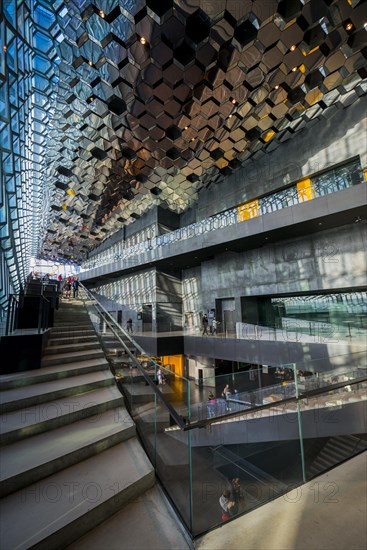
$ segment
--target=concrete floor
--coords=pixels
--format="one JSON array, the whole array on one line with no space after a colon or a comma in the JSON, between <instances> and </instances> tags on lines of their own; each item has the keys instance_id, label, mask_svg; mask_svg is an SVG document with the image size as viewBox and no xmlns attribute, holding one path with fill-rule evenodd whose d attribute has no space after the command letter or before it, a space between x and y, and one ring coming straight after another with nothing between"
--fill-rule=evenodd
<instances>
[{"instance_id":1,"label":"concrete floor","mask_svg":"<svg viewBox=\"0 0 367 550\"><path fill-rule=\"evenodd\" d=\"M356 457L320 476L314 480L259 508L210 532L196 541L195 546L196 550L325 550L365 550L367 546L367 453L362 453Z\"/></svg>"}]
</instances>

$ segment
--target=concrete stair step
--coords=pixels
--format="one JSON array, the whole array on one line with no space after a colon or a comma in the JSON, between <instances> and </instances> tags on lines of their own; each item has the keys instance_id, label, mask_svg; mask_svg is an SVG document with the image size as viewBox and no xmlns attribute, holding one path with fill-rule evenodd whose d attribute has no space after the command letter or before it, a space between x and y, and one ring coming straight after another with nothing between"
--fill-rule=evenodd
<instances>
[{"instance_id":1,"label":"concrete stair step","mask_svg":"<svg viewBox=\"0 0 367 550\"><path fill-rule=\"evenodd\" d=\"M73 336L57 336L56 338L54 334L48 341L46 346L50 347L55 346L72 343L77 344L75 343L98 342L98 339L96 335L93 330L93 334L89 335Z\"/></svg>"},{"instance_id":2,"label":"concrete stair step","mask_svg":"<svg viewBox=\"0 0 367 550\"><path fill-rule=\"evenodd\" d=\"M149 548L163 550L192 550L193 546L185 535L183 529L179 527L179 522L175 517L174 513L161 488L157 484L125 507L81 538L69 546L64 550L100 550L104 548L111 550L119 550L123 548L131 550L140 550L144 548ZM144 524L144 529L140 528Z\"/></svg>"},{"instance_id":3,"label":"concrete stair step","mask_svg":"<svg viewBox=\"0 0 367 550\"><path fill-rule=\"evenodd\" d=\"M92 359L104 357L104 352L100 349L96 350L76 351L66 353L62 353L55 355L44 355L41 362L41 366L43 367L74 362L80 360Z\"/></svg>"},{"instance_id":4,"label":"concrete stair step","mask_svg":"<svg viewBox=\"0 0 367 550\"><path fill-rule=\"evenodd\" d=\"M69 342L68 344L64 343L65 344L57 345L47 346L45 352L47 356L52 355L63 353L70 353L74 351L81 351L95 349L100 349L100 345L97 338L91 342L77 343Z\"/></svg>"},{"instance_id":5,"label":"concrete stair step","mask_svg":"<svg viewBox=\"0 0 367 550\"><path fill-rule=\"evenodd\" d=\"M124 407L117 407L92 417L86 418L66 426L25 439L1 448L0 498L20 489L102 451L135 435L135 424Z\"/></svg>"},{"instance_id":6,"label":"concrete stair step","mask_svg":"<svg viewBox=\"0 0 367 550\"><path fill-rule=\"evenodd\" d=\"M91 372L103 370L109 368L109 363L104 357L102 358L92 359L59 365L26 371L20 373L4 375L0 375L0 390L7 390L24 386L46 382L52 380L65 378L71 376L79 375Z\"/></svg>"},{"instance_id":7,"label":"concrete stair step","mask_svg":"<svg viewBox=\"0 0 367 550\"><path fill-rule=\"evenodd\" d=\"M3 413L10 412L27 407L37 405L79 393L89 391L98 387L102 387L115 384L115 381L109 369L78 375L57 380L53 380L32 385L3 391L0 396L1 409Z\"/></svg>"},{"instance_id":8,"label":"concrete stair step","mask_svg":"<svg viewBox=\"0 0 367 550\"><path fill-rule=\"evenodd\" d=\"M40 550L50 550L63 548L77 539L102 522L129 502L135 499L154 485L154 470L138 441L133 438L81 462L1 499L1 516L2 548L24 550L35 546ZM21 525L15 519L22 518Z\"/></svg>"},{"instance_id":9,"label":"concrete stair step","mask_svg":"<svg viewBox=\"0 0 367 550\"><path fill-rule=\"evenodd\" d=\"M92 336L96 336L96 331L92 328L82 329L78 328L72 330L63 328L61 329L53 327L51 329L51 336L53 339L56 338L68 338L77 337Z\"/></svg>"},{"instance_id":10,"label":"concrete stair step","mask_svg":"<svg viewBox=\"0 0 367 550\"><path fill-rule=\"evenodd\" d=\"M81 420L103 412L116 407L124 405L124 400L121 394L115 385L105 387L93 390L33 406L11 412L5 413L0 416L0 424L1 428L0 441L1 445L7 445L19 440Z\"/></svg>"},{"instance_id":11,"label":"concrete stair step","mask_svg":"<svg viewBox=\"0 0 367 550\"><path fill-rule=\"evenodd\" d=\"M59 323L56 319L54 322L54 328L73 328L77 329L86 328L92 328L93 325L92 325L91 321L89 321L77 322L73 316L70 320L60 321Z\"/></svg>"}]
</instances>

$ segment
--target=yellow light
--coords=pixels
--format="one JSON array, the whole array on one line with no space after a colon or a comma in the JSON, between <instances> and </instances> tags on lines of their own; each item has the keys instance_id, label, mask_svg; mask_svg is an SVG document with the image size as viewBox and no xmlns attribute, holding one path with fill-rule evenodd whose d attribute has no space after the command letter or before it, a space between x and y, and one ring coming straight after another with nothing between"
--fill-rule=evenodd
<instances>
[{"instance_id":1,"label":"yellow light","mask_svg":"<svg viewBox=\"0 0 367 550\"><path fill-rule=\"evenodd\" d=\"M228 118L231 118L232 116L232 114L230 114Z\"/></svg>"},{"instance_id":2,"label":"yellow light","mask_svg":"<svg viewBox=\"0 0 367 550\"><path fill-rule=\"evenodd\" d=\"M353 24L352 22L348 22L345 26L345 28L347 31L351 31L353 28Z\"/></svg>"},{"instance_id":3,"label":"yellow light","mask_svg":"<svg viewBox=\"0 0 367 550\"><path fill-rule=\"evenodd\" d=\"M294 44L290 47L290 51L292 52L296 50L296 45Z\"/></svg>"},{"instance_id":4,"label":"yellow light","mask_svg":"<svg viewBox=\"0 0 367 550\"><path fill-rule=\"evenodd\" d=\"M292 70L292 72L296 72L297 71L297 67L293 67Z\"/></svg>"},{"instance_id":5,"label":"yellow light","mask_svg":"<svg viewBox=\"0 0 367 550\"><path fill-rule=\"evenodd\" d=\"M195 140L194 136L191 140L191 141L195 141Z\"/></svg>"},{"instance_id":6,"label":"yellow light","mask_svg":"<svg viewBox=\"0 0 367 550\"><path fill-rule=\"evenodd\" d=\"M269 130L264 137L264 141L266 142L270 141L270 140L275 134L276 133L272 130Z\"/></svg>"},{"instance_id":7,"label":"yellow light","mask_svg":"<svg viewBox=\"0 0 367 550\"><path fill-rule=\"evenodd\" d=\"M143 45L145 45L147 41L146 38L142 37L140 39L140 43Z\"/></svg>"},{"instance_id":8,"label":"yellow light","mask_svg":"<svg viewBox=\"0 0 367 550\"><path fill-rule=\"evenodd\" d=\"M93 62L92 61L88 61L88 64L91 66L93 66Z\"/></svg>"},{"instance_id":9,"label":"yellow light","mask_svg":"<svg viewBox=\"0 0 367 550\"><path fill-rule=\"evenodd\" d=\"M188 130L188 126L185 126L184 129L187 130Z\"/></svg>"},{"instance_id":10,"label":"yellow light","mask_svg":"<svg viewBox=\"0 0 367 550\"><path fill-rule=\"evenodd\" d=\"M103 10L99 10L99 15L101 18L105 18L105 14Z\"/></svg>"},{"instance_id":11,"label":"yellow light","mask_svg":"<svg viewBox=\"0 0 367 550\"><path fill-rule=\"evenodd\" d=\"M68 189L67 191L67 195L68 194L73 197L77 195L76 194L73 189Z\"/></svg>"},{"instance_id":12,"label":"yellow light","mask_svg":"<svg viewBox=\"0 0 367 550\"><path fill-rule=\"evenodd\" d=\"M237 102L236 99L233 98L231 101L233 105L234 103L234 106Z\"/></svg>"},{"instance_id":13,"label":"yellow light","mask_svg":"<svg viewBox=\"0 0 367 550\"><path fill-rule=\"evenodd\" d=\"M278 90L279 89L279 85L277 83L275 86L275 90Z\"/></svg>"}]
</instances>

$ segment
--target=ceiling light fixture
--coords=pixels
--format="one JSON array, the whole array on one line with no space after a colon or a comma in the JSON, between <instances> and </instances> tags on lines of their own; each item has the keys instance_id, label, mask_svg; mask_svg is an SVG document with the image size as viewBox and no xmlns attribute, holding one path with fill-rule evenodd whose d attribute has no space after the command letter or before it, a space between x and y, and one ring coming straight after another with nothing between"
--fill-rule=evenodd
<instances>
[{"instance_id":1,"label":"ceiling light fixture","mask_svg":"<svg viewBox=\"0 0 367 550\"><path fill-rule=\"evenodd\" d=\"M297 70L297 66L296 66L292 68L292 72L296 72Z\"/></svg>"},{"instance_id":2,"label":"ceiling light fixture","mask_svg":"<svg viewBox=\"0 0 367 550\"><path fill-rule=\"evenodd\" d=\"M93 62L92 61L88 61L88 64L91 66L93 66Z\"/></svg>"},{"instance_id":3,"label":"ceiling light fixture","mask_svg":"<svg viewBox=\"0 0 367 550\"><path fill-rule=\"evenodd\" d=\"M105 12L103 10L99 10L99 16L104 19L105 17Z\"/></svg>"},{"instance_id":4,"label":"ceiling light fixture","mask_svg":"<svg viewBox=\"0 0 367 550\"><path fill-rule=\"evenodd\" d=\"M186 126L184 128L185 130L189 130L187 129L190 127Z\"/></svg>"},{"instance_id":5,"label":"ceiling light fixture","mask_svg":"<svg viewBox=\"0 0 367 550\"><path fill-rule=\"evenodd\" d=\"M346 23L345 21L344 27L345 25L345 30L348 32L352 31L354 27L353 23L351 21L347 21Z\"/></svg>"},{"instance_id":6,"label":"ceiling light fixture","mask_svg":"<svg viewBox=\"0 0 367 550\"><path fill-rule=\"evenodd\" d=\"M277 84L274 86L275 90L278 90L279 88L279 84Z\"/></svg>"},{"instance_id":7,"label":"ceiling light fixture","mask_svg":"<svg viewBox=\"0 0 367 550\"><path fill-rule=\"evenodd\" d=\"M228 118L231 118L233 115L231 113Z\"/></svg>"},{"instance_id":8,"label":"ceiling light fixture","mask_svg":"<svg viewBox=\"0 0 367 550\"><path fill-rule=\"evenodd\" d=\"M144 45L148 42L147 41L145 37L141 37L140 39L140 43L143 45Z\"/></svg>"},{"instance_id":9,"label":"ceiling light fixture","mask_svg":"<svg viewBox=\"0 0 367 550\"><path fill-rule=\"evenodd\" d=\"M290 47L290 51L292 52L295 51L297 46L294 44Z\"/></svg>"},{"instance_id":10,"label":"ceiling light fixture","mask_svg":"<svg viewBox=\"0 0 367 550\"><path fill-rule=\"evenodd\" d=\"M237 100L234 98L231 99L232 104L236 105L237 104Z\"/></svg>"}]
</instances>

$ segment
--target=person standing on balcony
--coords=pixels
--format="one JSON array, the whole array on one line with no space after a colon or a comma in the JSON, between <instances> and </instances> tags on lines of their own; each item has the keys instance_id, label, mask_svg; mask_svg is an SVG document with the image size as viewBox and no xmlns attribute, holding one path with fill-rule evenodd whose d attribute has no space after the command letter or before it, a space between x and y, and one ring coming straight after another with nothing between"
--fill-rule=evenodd
<instances>
[{"instance_id":1,"label":"person standing on balcony","mask_svg":"<svg viewBox=\"0 0 367 550\"><path fill-rule=\"evenodd\" d=\"M127 332L128 332L132 333L133 331L133 322L131 317L127 320L126 325Z\"/></svg>"},{"instance_id":2,"label":"person standing on balcony","mask_svg":"<svg viewBox=\"0 0 367 550\"><path fill-rule=\"evenodd\" d=\"M204 314L202 321L203 330L202 335L208 335L208 318L206 314Z\"/></svg>"}]
</instances>

